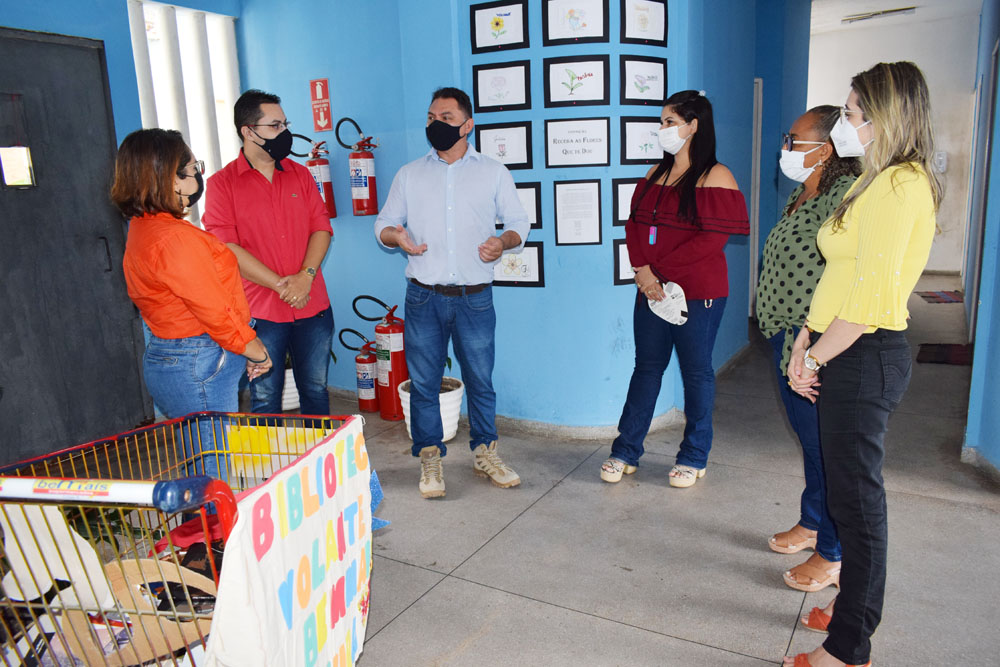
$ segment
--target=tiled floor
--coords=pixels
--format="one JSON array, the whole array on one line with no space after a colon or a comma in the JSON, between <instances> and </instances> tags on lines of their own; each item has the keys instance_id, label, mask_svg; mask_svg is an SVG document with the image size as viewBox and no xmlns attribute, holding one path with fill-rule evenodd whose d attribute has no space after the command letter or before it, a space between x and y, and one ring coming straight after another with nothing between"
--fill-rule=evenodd
<instances>
[{"instance_id":1,"label":"tiled floor","mask_svg":"<svg viewBox=\"0 0 1000 667\"><path fill-rule=\"evenodd\" d=\"M640 471L616 485L601 483L597 470L609 451L609 440L559 440L515 431L501 433L502 454L522 475L522 486L503 491L474 476L462 429L445 463L447 498L428 502L417 493L418 463L410 456L405 426L369 417L365 430L370 455L387 495L378 515L393 522L376 536L372 604L361 667L384 665L777 665L784 653L812 649L823 637L796 628L799 614L834 597L835 590L806 595L784 587L780 573L805 557L774 554L766 548L766 537L795 524L802 478L800 453L782 413L766 343L756 339L747 354L718 381L714 444L707 477L690 490L670 489L665 480L683 430L677 425L650 434ZM887 598L883 621L874 638L874 665L1000 665L997 611L1000 598L1000 490L976 470L959 463L970 367L917 364L908 394L890 423L885 474L890 514L890 556ZM928 304L912 296L910 340L916 353L919 342L965 342L962 304ZM918 289L954 289L954 279L925 279ZM354 412L357 404L336 400L335 411Z\"/></svg>"}]
</instances>

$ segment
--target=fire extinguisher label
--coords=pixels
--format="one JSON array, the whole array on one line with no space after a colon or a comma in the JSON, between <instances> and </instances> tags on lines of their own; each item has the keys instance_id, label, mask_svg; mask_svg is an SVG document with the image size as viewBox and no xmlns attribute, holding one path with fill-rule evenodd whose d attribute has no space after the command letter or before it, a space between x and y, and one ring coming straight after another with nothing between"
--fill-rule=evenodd
<instances>
[{"instance_id":1,"label":"fire extinguisher label","mask_svg":"<svg viewBox=\"0 0 1000 667\"><path fill-rule=\"evenodd\" d=\"M369 177L374 176L374 158L368 158L366 159L349 159L350 183L352 192L351 199L360 199L365 200L369 198Z\"/></svg>"},{"instance_id":2,"label":"fire extinguisher label","mask_svg":"<svg viewBox=\"0 0 1000 667\"><path fill-rule=\"evenodd\" d=\"M389 375L391 368L391 359L390 340L391 334L376 332L376 345L377 373L379 385L388 386L389 382Z\"/></svg>"},{"instance_id":3,"label":"fire extinguisher label","mask_svg":"<svg viewBox=\"0 0 1000 667\"><path fill-rule=\"evenodd\" d=\"M331 178L329 164L323 165L310 165L308 168L317 186L321 198L325 201L325 194L323 186L323 182L330 182Z\"/></svg>"},{"instance_id":4,"label":"fire extinguisher label","mask_svg":"<svg viewBox=\"0 0 1000 667\"><path fill-rule=\"evenodd\" d=\"M357 385L359 398L363 400L370 400L375 398L376 364L357 364Z\"/></svg>"}]
</instances>

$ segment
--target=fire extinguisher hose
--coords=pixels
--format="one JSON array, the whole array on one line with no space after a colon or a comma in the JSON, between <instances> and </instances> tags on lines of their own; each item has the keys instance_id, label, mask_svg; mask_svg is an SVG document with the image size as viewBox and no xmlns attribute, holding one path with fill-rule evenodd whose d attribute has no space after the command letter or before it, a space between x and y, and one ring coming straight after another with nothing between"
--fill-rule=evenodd
<instances>
[{"instance_id":1,"label":"fire extinguisher hose","mask_svg":"<svg viewBox=\"0 0 1000 667\"><path fill-rule=\"evenodd\" d=\"M335 128L335 136L339 144L345 149L357 151L367 151L375 148L379 145L372 141L372 136L366 137L359 127L358 123L349 117L346 117L339 120ZM359 137L359 141L354 144L346 144L340 137L339 132L341 127L345 122L349 122L355 129L358 133Z\"/></svg>"},{"instance_id":2,"label":"fire extinguisher hose","mask_svg":"<svg viewBox=\"0 0 1000 667\"><path fill-rule=\"evenodd\" d=\"M291 154L297 157L306 157L317 158L319 152L326 153L329 152L322 148L326 142L325 141L317 143L312 140L311 138L304 135L292 133L292 137L299 138L309 142L314 145L313 146L308 153L298 153L294 151L290 151Z\"/></svg>"},{"instance_id":3,"label":"fire extinguisher hose","mask_svg":"<svg viewBox=\"0 0 1000 667\"><path fill-rule=\"evenodd\" d=\"M384 317L381 315L374 317L367 317L361 313L358 307L359 301L368 300L378 304L388 312L393 311L387 304L374 296L366 295L358 295L352 303L352 307L355 313L360 319L371 322L380 322Z\"/></svg>"},{"instance_id":4,"label":"fire extinguisher hose","mask_svg":"<svg viewBox=\"0 0 1000 667\"><path fill-rule=\"evenodd\" d=\"M339 341L346 349L360 352L365 344L370 345L372 342L367 339L364 335L356 330L348 328L343 328L339 334ZM352 334L362 340L365 343L357 347L352 346L347 344L344 339L344 333Z\"/></svg>"}]
</instances>

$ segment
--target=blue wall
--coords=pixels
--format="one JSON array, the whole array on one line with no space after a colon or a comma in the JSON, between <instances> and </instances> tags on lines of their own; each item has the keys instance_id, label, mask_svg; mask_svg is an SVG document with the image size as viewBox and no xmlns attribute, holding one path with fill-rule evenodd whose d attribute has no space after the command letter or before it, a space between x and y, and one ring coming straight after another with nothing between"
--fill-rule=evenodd
<instances>
[{"instance_id":1,"label":"blue wall","mask_svg":"<svg viewBox=\"0 0 1000 667\"><path fill-rule=\"evenodd\" d=\"M994 109L993 144L988 158L990 173L983 246L983 258L974 360L970 393L968 421L965 445L976 449L996 467L1000 468L1000 405L992 380L1000 367L1000 271L995 260L1000 249L1000 110ZM1000 0L984 0L980 27L978 76L989 72L991 54L1000 32ZM1000 75L995 83L1000 92Z\"/></svg>"}]
</instances>

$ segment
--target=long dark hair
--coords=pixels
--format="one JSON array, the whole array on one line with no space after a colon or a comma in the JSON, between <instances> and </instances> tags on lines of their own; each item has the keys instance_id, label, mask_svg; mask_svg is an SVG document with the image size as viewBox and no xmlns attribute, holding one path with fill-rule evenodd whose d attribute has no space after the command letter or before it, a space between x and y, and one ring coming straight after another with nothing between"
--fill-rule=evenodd
<instances>
[{"instance_id":1,"label":"long dark hair","mask_svg":"<svg viewBox=\"0 0 1000 667\"><path fill-rule=\"evenodd\" d=\"M117 153L114 179L110 198L126 218L148 214L169 213L178 218L183 218L185 208L174 188L174 180L180 168L193 158L179 131L157 128L135 130L124 139Z\"/></svg>"},{"instance_id":2,"label":"long dark hair","mask_svg":"<svg viewBox=\"0 0 1000 667\"><path fill-rule=\"evenodd\" d=\"M705 95L695 90L685 90L673 94L666 101L665 105L687 122L698 119L698 131L690 137L689 155L691 164L688 170L675 185L679 197L678 216L693 221L697 220L696 188L698 181L718 163L716 156L716 140L712 105ZM670 173L674 163L674 155L665 152L663 157L646 184L646 190L662 176Z\"/></svg>"},{"instance_id":3,"label":"long dark hair","mask_svg":"<svg viewBox=\"0 0 1000 667\"><path fill-rule=\"evenodd\" d=\"M857 178L862 172L861 161L855 157L842 158L834 150L825 163L817 188L820 194L827 192L840 177L847 175ZM830 133L840 116L840 108L832 105L820 105L807 110L814 120L813 127L820 141L829 141Z\"/></svg>"}]
</instances>

